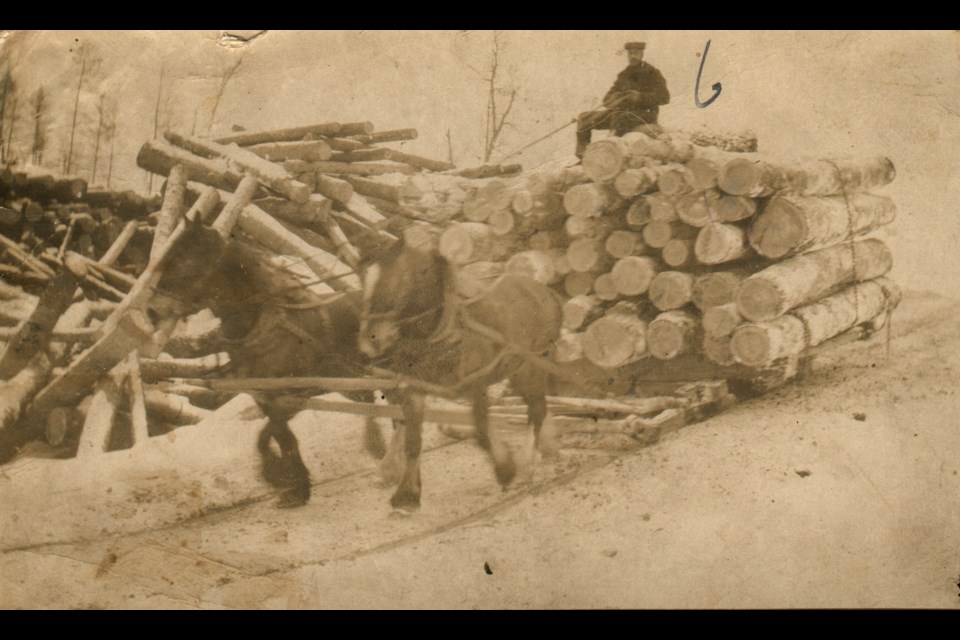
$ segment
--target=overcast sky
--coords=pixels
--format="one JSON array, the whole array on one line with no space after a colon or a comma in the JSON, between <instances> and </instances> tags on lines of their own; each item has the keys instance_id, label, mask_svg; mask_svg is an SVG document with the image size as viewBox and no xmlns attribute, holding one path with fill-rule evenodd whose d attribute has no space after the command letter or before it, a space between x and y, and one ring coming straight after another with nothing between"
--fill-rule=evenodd
<instances>
[{"instance_id":1,"label":"overcast sky","mask_svg":"<svg viewBox=\"0 0 960 640\"><path fill-rule=\"evenodd\" d=\"M938 269L960 280L960 261L954 248L960 241L955 209L960 193L960 70L957 33L949 32L652 32L626 31L504 31L501 61L504 84L520 89L499 157L570 121L578 112L596 105L626 62L622 44L629 40L647 41L647 60L664 73L673 98L661 111L661 124L683 128L754 129L763 151L790 156L882 154L892 157L899 174L889 192L897 201L901 217L886 238L911 255L898 261L898 270L911 284L945 288L928 275ZM143 173L135 169L136 151L152 134L161 67L165 75L161 120L182 131L208 132L213 99L225 71L240 62L222 96L212 128L223 131L236 123L252 130L329 121L371 120L380 129L416 127L421 137L404 145L413 152L446 158L448 129L459 166L479 164L487 93L479 73L489 65L492 31L270 31L240 47L224 47L217 31L150 31L96 32L34 31L9 34L0 50L1 64L9 61L25 96L42 84L51 96L52 147L64 139L77 84L76 48L83 43L95 44L102 62L85 87L81 122L93 123L95 98L102 92L118 105L116 161L120 187L144 188ZM528 169L545 160L573 152L572 126L518 157ZM711 96L713 83L722 82L721 96L706 108L697 108L693 94L702 51L708 39L712 42L702 75L701 99ZM31 126L21 124L15 134L29 147Z\"/></svg>"}]
</instances>

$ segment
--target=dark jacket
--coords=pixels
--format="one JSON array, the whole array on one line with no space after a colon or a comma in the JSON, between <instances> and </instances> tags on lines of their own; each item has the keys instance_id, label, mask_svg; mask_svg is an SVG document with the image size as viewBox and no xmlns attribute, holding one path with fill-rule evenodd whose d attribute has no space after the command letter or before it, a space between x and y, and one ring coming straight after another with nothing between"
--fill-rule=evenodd
<instances>
[{"instance_id":1,"label":"dark jacket","mask_svg":"<svg viewBox=\"0 0 960 640\"><path fill-rule=\"evenodd\" d=\"M662 74L650 64L644 62L638 65L630 65L619 73L615 82L604 98L603 105L612 110L632 112L644 116L652 115L654 124L660 105L669 104L670 96L666 82ZM628 91L637 91L639 95L628 95Z\"/></svg>"}]
</instances>

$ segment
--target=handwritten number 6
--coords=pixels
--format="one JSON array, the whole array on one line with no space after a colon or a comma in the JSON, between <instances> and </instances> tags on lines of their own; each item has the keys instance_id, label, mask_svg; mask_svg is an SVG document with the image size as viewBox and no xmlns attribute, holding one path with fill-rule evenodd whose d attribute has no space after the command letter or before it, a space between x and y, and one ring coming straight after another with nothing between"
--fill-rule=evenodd
<instances>
[{"instance_id":1,"label":"handwritten number 6","mask_svg":"<svg viewBox=\"0 0 960 640\"><path fill-rule=\"evenodd\" d=\"M699 90L703 68L706 60L710 45L711 40L708 40L705 47L698 72L695 91L695 103L698 108L705 108L715 101L719 96L722 90L722 86L720 82L714 83L711 88L715 93L705 101L701 102L699 98Z\"/></svg>"}]
</instances>

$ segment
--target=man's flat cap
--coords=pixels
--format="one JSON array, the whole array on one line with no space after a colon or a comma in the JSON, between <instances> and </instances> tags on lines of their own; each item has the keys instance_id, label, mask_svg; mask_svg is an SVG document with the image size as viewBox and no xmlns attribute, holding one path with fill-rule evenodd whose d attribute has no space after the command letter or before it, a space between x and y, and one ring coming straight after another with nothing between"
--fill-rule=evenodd
<instances>
[{"instance_id":1,"label":"man's flat cap","mask_svg":"<svg viewBox=\"0 0 960 640\"><path fill-rule=\"evenodd\" d=\"M627 42L624 47L627 50L634 50L632 49L644 50L646 46L646 42Z\"/></svg>"}]
</instances>

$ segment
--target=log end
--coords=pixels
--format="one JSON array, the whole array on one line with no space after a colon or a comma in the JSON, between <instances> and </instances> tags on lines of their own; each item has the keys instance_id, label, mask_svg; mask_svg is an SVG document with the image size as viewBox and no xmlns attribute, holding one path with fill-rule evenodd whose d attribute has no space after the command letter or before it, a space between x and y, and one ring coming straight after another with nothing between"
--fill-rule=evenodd
<instances>
[{"instance_id":1,"label":"log end","mask_svg":"<svg viewBox=\"0 0 960 640\"><path fill-rule=\"evenodd\" d=\"M649 345L650 354L655 358L661 360L672 360L684 351L685 343L685 332L683 327L673 322L662 320L655 320L650 323L647 333L647 341Z\"/></svg>"},{"instance_id":2,"label":"log end","mask_svg":"<svg viewBox=\"0 0 960 640\"><path fill-rule=\"evenodd\" d=\"M603 368L617 368L637 359L646 354L646 342L644 336L632 331L626 326L610 318L601 318L590 325L584 333L581 341L584 357L594 364ZM637 320L637 326L643 323Z\"/></svg>"},{"instance_id":3,"label":"log end","mask_svg":"<svg viewBox=\"0 0 960 640\"><path fill-rule=\"evenodd\" d=\"M639 295L647 291L656 274L656 264L653 259L646 257L628 257L617 261L611 272L618 291L625 296Z\"/></svg>"},{"instance_id":4,"label":"log end","mask_svg":"<svg viewBox=\"0 0 960 640\"><path fill-rule=\"evenodd\" d=\"M595 182L603 183L612 181L618 176L623 168L624 160L622 145L618 139L617 141L605 139L591 143L585 151L581 163L587 175Z\"/></svg>"},{"instance_id":5,"label":"log end","mask_svg":"<svg viewBox=\"0 0 960 640\"><path fill-rule=\"evenodd\" d=\"M767 365L771 359L772 348L771 339L767 330L762 326L746 324L737 328L731 337L730 347L736 361L751 367L762 367Z\"/></svg>"},{"instance_id":6,"label":"log end","mask_svg":"<svg viewBox=\"0 0 960 640\"><path fill-rule=\"evenodd\" d=\"M746 319L753 322L760 322L773 319L780 314L785 305L783 294L775 284L763 278L752 277L743 281L739 286L736 297L737 310Z\"/></svg>"},{"instance_id":7,"label":"log end","mask_svg":"<svg viewBox=\"0 0 960 640\"><path fill-rule=\"evenodd\" d=\"M732 195L749 195L757 186L762 178L759 167L755 161L744 158L737 158L724 164L717 175L717 185L723 191Z\"/></svg>"},{"instance_id":8,"label":"log end","mask_svg":"<svg viewBox=\"0 0 960 640\"><path fill-rule=\"evenodd\" d=\"M772 259L780 259L792 252L803 243L808 231L802 212L789 202L778 198L773 198L756 219L749 234L750 245L762 256Z\"/></svg>"}]
</instances>

